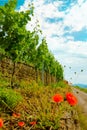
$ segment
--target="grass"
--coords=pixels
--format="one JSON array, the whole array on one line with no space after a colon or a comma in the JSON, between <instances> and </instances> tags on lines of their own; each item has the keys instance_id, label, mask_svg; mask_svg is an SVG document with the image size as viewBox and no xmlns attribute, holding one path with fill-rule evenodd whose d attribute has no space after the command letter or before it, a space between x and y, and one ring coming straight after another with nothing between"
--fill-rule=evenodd
<instances>
[{"instance_id":1,"label":"grass","mask_svg":"<svg viewBox=\"0 0 87 130\"><path fill-rule=\"evenodd\" d=\"M82 88L78 86L75 86L75 87L84 92L87 93L87 88Z\"/></svg>"},{"instance_id":2,"label":"grass","mask_svg":"<svg viewBox=\"0 0 87 130\"><path fill-rule=\"evenodd\" d=\"M78 106L77 109L79 120L81 128L81 130L87 130L87 115L84 115L82 112L81 108Z\"/></svg>"},{"instance_id":3,"label":"grass","mask_svg":"<svg viewBox=\"0 0 87 130\"><path fill-rule=\"evenodd\" d=\"M5 105L5 103L8 107L12 109L12 108L16 107L17 104L22 101L22 97L20 93L15 92L14 90L2 87L0 87L0 105L3 104Z\"/></svg>"},{"instance_id":4,"label":"grass","mask_svg":"<svg viewBox=\"0 0 87 130\"><path fill-rule=\"evenodd\" d=\"M71 90L69 85L62 81L56 84L57 85L47 86L39 85L34 81L29 81L31 82L21 80L20 82L16 81L15 83L17 87L16 86L13 90L9 87L8 86L9 85L8 80L2 78L2 83L0 83L0 93L1 99L4 100L4 106L9 109L9 114L6 108L3 111L3 104L1 104L2 108L1 110L0 108L0 116L4 121L4 123L3 130L14 130L21 129L19 125L18 126L18 122L22 121L23 123L24 121L24 125L22 129L25 130L31 129L34 130L56 130L60 128L61 124L61 119L65 116L67 112L70 113L74 108L70 106L66 100L60 103L54 103L52 97L57 93L61 94L64 99L66 98L65 96L68 91L70 92ZM14 113L20 114L20 117L14 117L13 114ZM32 123L30 122L35 122L35 125L31 125ZM6 86L7 83L7 87Z\"/></svg>"},{"instance_id":5,"label":"grass","mask_svg":"<svg viewBox=\"0 0 87 130\"><path fill-rule=\"evenodd\" d=\"M77 109L76 107L78 113L79 121L81 126L81 130L87 130L87 114L86 116L83 112L82 114L82 108L78 106L77 105ZM86 93L87 93L87 88L82 88L78 86L75 86L75 88L76 88Z\"/></svg>"}]
</instances>

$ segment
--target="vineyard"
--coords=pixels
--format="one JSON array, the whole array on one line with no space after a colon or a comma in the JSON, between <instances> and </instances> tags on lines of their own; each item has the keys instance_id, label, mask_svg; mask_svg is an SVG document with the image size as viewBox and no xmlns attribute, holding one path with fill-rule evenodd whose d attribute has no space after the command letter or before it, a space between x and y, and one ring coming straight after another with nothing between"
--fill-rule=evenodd
<instances>
[{"instance_id":1,"label":"vineyard","mask_svg":"<svg viewBox=\"0 0 87 130\"><path fill-rule=\"evenodd\" d=\"M57 61L52 53L48 48L48 45L45 37L43 37L43 34L37 19L35 26L32 31L26 29L27 23L30 22L34 14L34 8L33 4L29 4L29 9L25 11L20 11L16 10L17 0L9 0L4 6L0 6L0 129L5 130L62 130L80 130L79 120L78 119L78 115L75 109L78 102L76 98L72 93L71 88L67 81L64 80L63 69L62 65Z\"/></svg>"},{"instance_id":2,"label":"vineyard","mask_svg":"<svg viewBox=\"0 0 87 130\"><path fill-rule=\"evenodd\" d=\"M31 21L31 16L35 15L33 13L34 8L33 5L30 5L28 10L24 12L19 12L15 11L17 1L15 0L11 1L11 0L4 6L1 6L0 9L0 47L0 59L2 60L4 57L5 56L11 59L14 64L17 63L23 63L25 64L34 66L37 69L43 71L43 73L46 72L54 76L58 81L63 79L63 69L61 65L55 58L48 48L47 41L46 43L46 38L43 37L42 32L39 27L38 23L37 23L35 28L31 31L26 29L26 26L29 21Z\"/></svg>"}]
</instances>

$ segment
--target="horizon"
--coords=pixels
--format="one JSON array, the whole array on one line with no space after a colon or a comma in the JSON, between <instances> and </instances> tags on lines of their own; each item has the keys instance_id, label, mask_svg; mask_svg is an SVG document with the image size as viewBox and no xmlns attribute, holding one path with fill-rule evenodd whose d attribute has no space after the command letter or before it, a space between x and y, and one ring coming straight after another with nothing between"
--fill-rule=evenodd
<instances>
[{"instance_id":1,"label":"horizon","mask_svg":"<svg viewBox=\"0 0 87 130\"><path fill-rule=\"evenodd\" d=\"M34 10L34 17L32 17L32 19L31 23L27 24L26 28L32 30L31 26L29 25L32 24L34 28L35 24L35 21L38 19L40 26L41 29L43 33L43 36L45 36L47 41L49 50L53 53L56 59L60 62L63 67L65 80L73 84L87 84L87 60L87 15L87 0L76 0L72 1L66 0L42 0L41 1L37 0L18 0L17 5L17 10L23 11L28 9L28 4L33 1L35 9ZM0 0L0 5L4 5L9 0Z\"/></svg>"},{"instance_id":2,"label":"horizon","mask_svg":"<svg viewBox=\"0 0 87 130\"><path fill-rule=\"evenodd\" d=\"M72 84L72 86L78 86L82 88L87 88L87 84L83 84L77 83L79 84Z\"/></svg>"}]
</instances>

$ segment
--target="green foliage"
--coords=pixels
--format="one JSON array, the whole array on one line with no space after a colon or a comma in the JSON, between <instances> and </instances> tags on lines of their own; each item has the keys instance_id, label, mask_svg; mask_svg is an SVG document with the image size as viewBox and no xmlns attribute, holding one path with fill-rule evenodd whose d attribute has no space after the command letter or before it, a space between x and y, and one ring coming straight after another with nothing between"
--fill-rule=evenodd
<instances>
[{"instance_id":1,"label":"green foliage","mask_svg":"<svg viewBox=\"0 0 87 130\"><path fill-rule=\"evenodd\" d=\"M57 80L57 81L62 80L63 80L63 69L61 65L60 65L58 61L56 61L54 55L49 51L46 41L45 37L43 40L42 38L42 42L37 49L37 53L36 58L37 59L36 62L36 67L40 69L41 70L47 71L49 73L55 76Z\"/></svg>"},{"instance_id":2,"label":"green foliage","mask_svg":"<svg viewBox=\"0 0 87 130\"><path fill-rule=\"evenodd\" d=\"M33 64L33 66L36 61L36 50L37 52L36 47L38 45L39 37L34 30L33 32L27 31L26 33L25 40L26 44L24 50L22 58L22 61L26 62L28 64Z\"/></svg>"},{"instance_id":3,"label":"green foliage","mask_svg":"<svg viewBox=\"0 0 87 130\"><path fill-rule=\"evenodd\" d=\"M41 30L39 28L38 22L36 23L36 27L34 28L32 32L28 30L26 30L26 26L29 21L31 21L31 14L33 17L33 12L34 8L32 4L30 5L29 6L29 10L28 10L24 12L23 11L19 12L16 10L15 10L17 2L17 0L9 0L9 2L3 6L0 6L0 51L1 53L0 58L2 58L4 54L5 55L12 59L13 62L20 62L34 65L37 68L43 71L45 71L56 77L57 81L62 80L63 78L63 69L62 67L49 50L48 47L46 40L46 38L43 38L41 43L39 45L39 34L41 34ZM14 74L15 73L13 71L12 78ZM15 64L14 66L14 70L15 72Z\"/></svg>"},{"instance_id":4,"label":"green foliage","mask_svg":"<svg viewBox=\"0 0 87 130\"><path fill-rule=\"evenodd\" d=\"M47 57L49 52L48 47L46 41L46 40L47 39L43 38L41 43L38 47L37 49L37 53L36 57L37 61L35 62L35 66L41 70L42 70L43 66L44 63L44 68L46 71L46 65L48 58L49 57Z\"/></svg>"},{"instance_id":5,"label":"green foliage","mask_svg":"<svg viewBox=\"0 0 87 130\"><path fill-rule=\"evenodd\" d=\"M79 120L81 128L81 130L86 130L87 128L87 115L83 113L82 112L82 107L81 109L78 105L77 109Z\"/></svg>"},{"instance_id":6,"label":"green foliage","mask_svg":"<svg viewBox=\"0 0 87 130\"><path fill-rule=\"evenodd\" d=\"M9 0L9 2L3 6L0 7L0 31L1 29L0 34L0 48L4 49L7 56L8 56L14 61L20 59L20 58L22 54L20 53L23 53L23 50L25 46L25 41L24 43L26 32L27 32L26 29L26 25L31 19L30 15L32 15L31 12L34 13L30 10L33 10L33 7L28 10L25 12L19 12L15 11L16 4L16 0L10 1L12 0Z\"/></svg>"},{"instance_id":7,"label":"green foliage","mask_svg":"<svg viewBox=\"0 0 87 130\"><path fill-rule=\"evenodd\" d=\"M28 130L26 129L39 130L57 130L61 128L61 127L65 128L63 123L62 121L66 122L65 121L67 117L69 120L69 116L67 115L71 114L71 113L74 108L70 106L68 102L65 99L63 102L59 103L54 102L52 97L57 93L59 93L64 99L67 88L66 89L64 85L64 88L58 87L54 88L51 86L39 86L36 82L26 81L21 80L20 84L20 88L18 88L15 90L19 92L18 93L11 89L7 89L3 87L0 87L0 98L3 101L11 108L14 108L15 106L14 113L21 115L20 116L20 118L19 118L12 116L11 116L7 113L3 113L2 109L0 110L1 114L1 118L4 119L4 128L8 129L6 130L13 129L20 129L18 125L18 122L23 121L25 124L23 128L22 129ZM35 121L36 123L35 125L31 125L30 122L32 122ZM22 96L23 100L19 100L21 99L20 93ZM0 99L0 101L0 106L2 107L1 101ZM22 101L20 104L18 103L21 101ZM12 126L11 124L12 122ZM2 84L3 86L3 83ZM71 120L71 117L70 118Z\"/></svg>"},{"instance_id":8,"label":"green foliage","mask_svg":"<svg viewBox=\"0 0 87 130\"><path fill-rule=\"evenodd\" d=\"M0 74L0 87L4 87L2 86L7 87L9 84L8 79L7 78L3 78L2 75L1 71Z\"/></svg>"},{"instance_id":9,"label":"green foliage","mask_svg":"<svg viewBox=\"0 0 87 130\"><path fill-rule=\"evenodd\" d=\"M69 85L67 84L63 81L60 81L54 84L52 84L53 89L54 88L59 88L57 87L61 88L65 88Z\"/></svg>"},{"instance_id":10,"label":"green foliage","mask_svg":"<svg viewBox=\"0 0 87 130\"><path fill-rule=\"evenodd\" d=\"M12 108L16 107L17 104L21 102L19 101L22 101L22 96L18 93L11 89L7 89L7 88L0 87L0 104L4 103L3 102L7 104L8 106L8 107Z\"/></svg>"},{"instance_id":11,"label":"green foliage","mask_svg":"<svg viewBox=\"0 0 87 130\"><path fill-rule=\"evenodd\" d=\"M65 81L60 81L56 84L60 87L63 88L68 86L69 85L64 82Z\"/></svg>"}]
</instances>

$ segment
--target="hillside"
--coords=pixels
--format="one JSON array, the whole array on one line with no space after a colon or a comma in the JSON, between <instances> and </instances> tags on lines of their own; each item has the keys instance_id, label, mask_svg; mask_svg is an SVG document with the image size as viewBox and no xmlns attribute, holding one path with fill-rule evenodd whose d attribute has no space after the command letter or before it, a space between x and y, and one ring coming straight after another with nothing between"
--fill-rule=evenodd
<instances>
[{"instance_id":1,"label":"hillside","mask_svg":"<svg viewBox=\"0 0 87 130\"><path fill-rule=\"evenodd\" d=\"M37 84L35 81L27 81L23 80L23 79L18 82L16 79L15 84L15 85L14 89L10 88L9 83L7 78L2 78L4 77L0 76L0 114L0 121L4 120L3 121L2 130L11 130L15 129L16 130L20 129L27 130L29 129L34 130L67 130L68 127L71 130L74 128L76 130L80 130L80 128L78 120L78 116L74 106L70 105L70 104L66 98L66 93L71 92L71 89L69 85L64 81L62 81L56 84L49 86L44 86L40 83ZM57 96L58 94L58 98Z\"/></svg>"},{"instance_id":2,"label":"hillside","mask_svg":"<svg viewBox=\"0 0 87 130\"><path fill-rule=\"evenodd\" d=\"M62 65L56 60L54 56L48 48L48 44L45 37L41 34L43 34L38 23L38 19L33 30L31 31L26 29L27 23L31 22L32 18L34 15L34 9L33 4L29 4L29 9L24 11L19 11L15 10L17 2L16 0L9 0L4 6L0 6L0 63L0 129L5 130L62 130L80 130L78 115L76 110L78 102L77 98L75 96L72 92L71 87L68 82L64 80L63 69Z\"/></svg>"},{"instance_id":3,"label":"hillside","mask_svg":"<svg viewBox=\"0 0 87 130\"><path fill-rule=\"evenodd\" d=\"M78 86L82 88L87 88L87 84L73 84L73 86Z\"/></svg>"}]
</instances>

